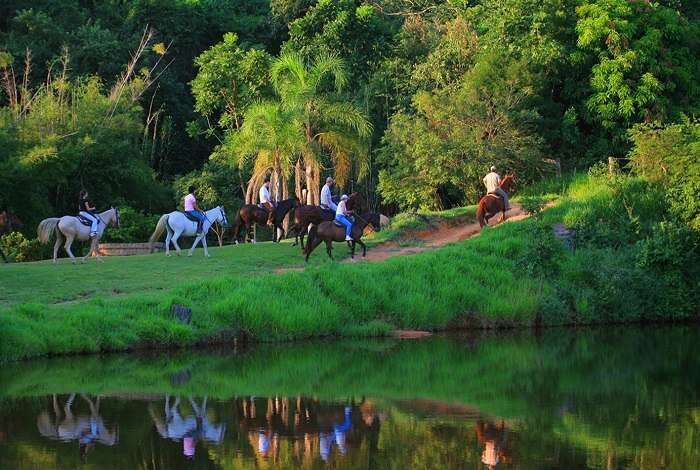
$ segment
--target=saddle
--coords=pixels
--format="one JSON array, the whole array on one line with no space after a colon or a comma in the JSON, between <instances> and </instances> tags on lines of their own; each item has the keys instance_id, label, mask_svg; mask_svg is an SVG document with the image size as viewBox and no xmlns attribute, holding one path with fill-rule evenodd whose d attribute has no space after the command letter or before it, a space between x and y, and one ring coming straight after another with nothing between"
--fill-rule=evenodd
<instances>
[{"instance_id":1,"label":"saddle","mask_svg":"<svg viewBox=\"0 0 700 470\"><path fill-rule=\"evenodd\" d=\"M75 216L82 225L90 227L92 224L92 222L90 220L79 214L76 216ZM98 219L98 225L100 222L99 217Z\"/></svg>"},{"instance_id":2,"label":"saddle","mask_svg":"<svg viewBox=\"0 0 700 470\"><path fill-rule=\"evenodd\" d=\"M490 192L486 194L488 195L486 196L491 196L501 200L503 201L503 197L498 194L494 192Z\"/></svg>"},{"instance_id":3,"label":"saddle","mask_svg":"<svg viewBox=\"0 0 700 470\"><path fill-rule=\"evenodd\" d=\"M187 212L181 211L182 214L189 220L193 222L198 223L199 221L198 219Z\"/></svg>"}]
</instances>

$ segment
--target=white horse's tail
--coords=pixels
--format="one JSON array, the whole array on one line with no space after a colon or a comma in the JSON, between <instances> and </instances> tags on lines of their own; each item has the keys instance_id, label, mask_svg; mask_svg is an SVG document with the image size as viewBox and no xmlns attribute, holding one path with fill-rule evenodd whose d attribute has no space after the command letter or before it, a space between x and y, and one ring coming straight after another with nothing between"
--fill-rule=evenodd
<instances>
[{"instance_id":1,"label":"white horse's tail","mask_svg":"<svg viewBox=\"0 0 700 470\"><path fill-rule=\"evenodd\" d=\"M37 234L39 241L43 244L47 244L57 229L60 218L48 218L41 221L38 226L37 230Z\"/></svg>"},{"instance_id":2,"label":"white horse's tail","mask_svg":"<svg viewBox=\"0 0 700 470\"><path fill-rule=\"evenodd\" d=\"M159 220L155 229L155 230L149 239L149 248L152 253L153 251L153 246L154 242L160 238L166 229L166 225L168 220L169 214L164 214Z\"/></svg>"}]
</instances>

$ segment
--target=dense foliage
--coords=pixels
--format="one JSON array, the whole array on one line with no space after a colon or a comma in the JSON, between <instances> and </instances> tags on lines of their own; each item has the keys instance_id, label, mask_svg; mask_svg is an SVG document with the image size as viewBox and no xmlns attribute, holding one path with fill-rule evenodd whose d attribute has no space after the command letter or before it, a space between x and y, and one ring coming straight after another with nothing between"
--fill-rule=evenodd
<instances>
[{"instance_id":1,"label":"dense foliage","mask_svg":"<svg viewBox=\"0 0 700 470\"><path fill-rule=\"evenodd\" d=\"M159 212L182 198L182 181L195 181L214 167L205 167L209 159L233 167L224 178L209 178L209 190L234 205L253 200L263 173L273 172L276 198L307 191L315 203L321 180L328 174L340 176L341 190L362 190L372 205L384 204L399 209L436 209L474 202L482 191L481 178L492 163L502 172L515 172L523 185L560 168L584 168L609 157L625 157L633 146L654 153L653 146L640 143L641 124L663 133L665 145L694 145L698 134L683 129L684 116L694 116L700 108L700 19L690 3L674 1L651 2L620 0L341 0L223 0L189 1L136 0L99 2L11 0L0 5L0 140L5 150L0 157L2 173L12 175L12 183L0 193L0 209L9 208L32 225L37 219L72 210L78 188L88 187L100 205L126 204L141 212ZM46 129L57 109L82 100L83 108L69 107L74 118L46 140L28 121L43 119ZM112 91L125 80L142 83L133 100L109 104ZM673 197L678 206L693 207L692 189ZM697 207L679 216L697 227ZM111 107L109 120L100 120L105 107ZM246 114L265 126L246 124Z\"/></svg>"}]
</instances>

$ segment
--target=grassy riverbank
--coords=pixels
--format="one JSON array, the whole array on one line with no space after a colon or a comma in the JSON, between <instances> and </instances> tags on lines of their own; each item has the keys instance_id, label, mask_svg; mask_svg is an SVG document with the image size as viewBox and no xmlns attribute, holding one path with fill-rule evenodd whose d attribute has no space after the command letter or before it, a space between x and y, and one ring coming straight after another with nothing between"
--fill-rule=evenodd
<instances>
[{"instance_id":1,"label":"grassy riverbank","mask_svg":"<svg viewBox=\"0 0 700 470\"><path fill-rule=\"evenodd\" d=\"M480 236L440 249L375 263L331 264L320 253L304 271L260 274L275 267L268 255L281 263L288 251L291 266L302 265L297 250L288 246L231 247L215 252L217 271L204 260L167 260L160 255L143 259L157 263L162 271L149 274L154 278L126 281L139 271L118 266L140 262L135 257L88 267L29 265L14 268L28 272L54 269L57 289L92 286L101 270L114 270L111 278L138 285L137 292L117 296L100 294L90 300L67 304L49 304L41 286L33 304L26 300L32 284L23 284L24 301L0 309L0 360L10 360L41 355L119 350L146 347L181 347L201 343L224 342L239 333L265 342L323 336L366 336L386 334L396 328L441 329L454 327L559 325L628 321L697 319L696 302L697 267L658 264L674 254L672 245L659 253L663 237L655 233L662 211L652 187L634 177L618 181L581 177L569 184L557 205L533 218L485 230ZM577 229L578 249L569 252L552 234L552 225L560 222ZM173 303L188 305L194 312L192 325L174 323L169 312ZM179 280L175 288L165 289L173 275ZM180 277L171 270L178 265ZM552 191L544 186L540 193Z\"/></svg>"}]
</instances>

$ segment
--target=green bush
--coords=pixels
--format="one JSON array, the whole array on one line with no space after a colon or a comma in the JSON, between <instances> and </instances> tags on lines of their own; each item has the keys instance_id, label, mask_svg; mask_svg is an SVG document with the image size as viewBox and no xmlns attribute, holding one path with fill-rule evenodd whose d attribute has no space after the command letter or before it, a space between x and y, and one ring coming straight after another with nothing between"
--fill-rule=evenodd
<instances>
[{"instance_id":1,"label":"green bush","mask_svg":"<svg viewBox=\"0 0 700 470\"><path fill-rule=\"evenodd\" d=\"M103 240L107 242L135 243L147 241L154 229L159 219L159 215L144 214L128 206L119 207L120 223L120 228L111 227L105 232Z\"/></svg>"},{"instance_id":2,"label":"green bush","mask_svg":"<svg viewBox=\"0 0 700 470\"><path fill-rule=\"evenodd\" d=\"M21 232L11 232L0 237L0 248L10 262L20 262L35 261L43 259L47 254L46 248L36 239L27 239Z\"/></svg>"}]
</instances>

